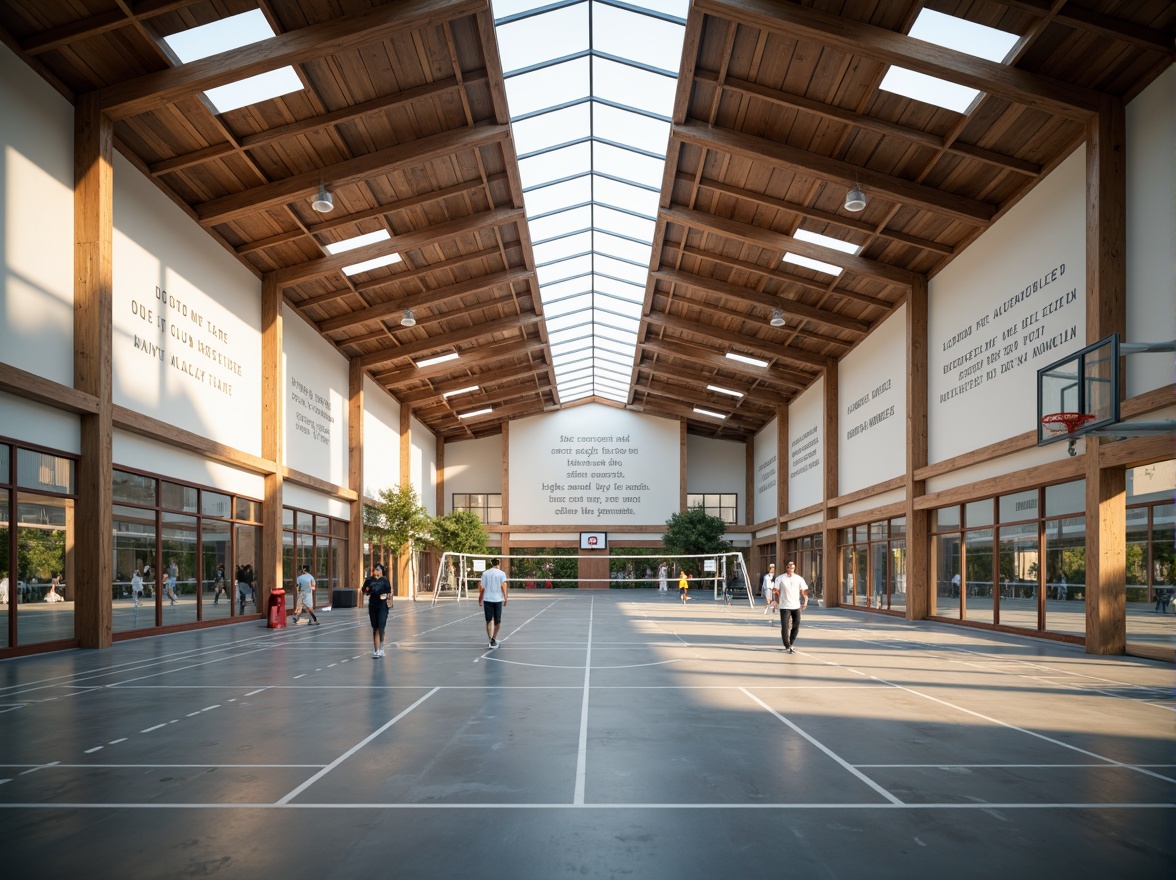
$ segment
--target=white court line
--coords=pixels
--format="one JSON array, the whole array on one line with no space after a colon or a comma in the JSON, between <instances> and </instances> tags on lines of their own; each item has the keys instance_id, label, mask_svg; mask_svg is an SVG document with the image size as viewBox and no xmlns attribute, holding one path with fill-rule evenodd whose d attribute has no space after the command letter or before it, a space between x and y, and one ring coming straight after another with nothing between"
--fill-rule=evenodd
<instances>
[{"instance_id":1,"label":"white court line","mask_svg":"<svg viewBox=\"0 0 1176 880\"><path fill-rule=\"evenodd\" d=\"M0 810L119 810L198 809L221 810L452 810L468 811L497 810L557 810L561 809L594 810L699 810L722 811L757 810L848 810L860 811L1025 810L1176 810L1176 804L1123 802L1095 803L1068 803L1060 802L1038 803L801 803L752 803L744 804L722 803L597 803L578 805L566 803L313 803L170 803L152 802L142 803L24 802L20 803L0 803Z\"/></svg>"},{"instance_id":2,"label":"white court line","mask_svg":"<svg viewBox=\"0 0 1176 880\"><path fill-rule=\"evenodd\" d=\"M388 722L358 743L331 763L312 776L276 802L279 806L286 804L292 799L330 772L363 747L412 711L441 689L435 687L412 704Z\"/></svg>"},{"instance_id":3,"label":"white court line","mask_svg":"<svg viewBox=\"0 0 1176 880\"><path fill-rule=\"evenodd\" d=\"M587 635L587 649L584 667L583 693L578 745L575 789L573 803L577 805L583 805L584 801L586 782L586 757L591 664L593 619L594 619L594 596L589 609L589 617Z\"/></svg>"},{"instance_id":4,"label":"white court line","mask_svg":"<svg viewBox=\"0 0 1176 880\"><path fill-rule=\"evenodd\" d=\"M745 688L739 687L741 692L803 737L848 771L895 805L903 805L902 801L860 771L788 719L781 715Z\"/></svg>"}]
</instances>

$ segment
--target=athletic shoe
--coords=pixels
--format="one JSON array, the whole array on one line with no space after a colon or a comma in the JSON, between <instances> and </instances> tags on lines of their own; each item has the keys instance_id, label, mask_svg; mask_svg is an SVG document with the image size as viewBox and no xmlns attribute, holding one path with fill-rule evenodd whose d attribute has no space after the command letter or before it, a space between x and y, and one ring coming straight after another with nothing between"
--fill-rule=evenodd
<instances>
[{"instance_id":1,"label":"athletic shoe","mask_svg":"<svg viewBox=\"0 0 1176 880\"><path fill-rule=\"evenodd\" d=\"M789 654L795 654L795 652L794 648L790 647L786 649Z\"/></svg>"},{"instance_id":2,"label":"athletic shoe","mask_svg":"<svg viewBox=\"0 0 1176 880\"><path fill-rule=\"evenodd\" d=\"M490 648L494 648L498 647L498 644L496 640L492 638L490 641Z\"/></svg>"}]
</instances>

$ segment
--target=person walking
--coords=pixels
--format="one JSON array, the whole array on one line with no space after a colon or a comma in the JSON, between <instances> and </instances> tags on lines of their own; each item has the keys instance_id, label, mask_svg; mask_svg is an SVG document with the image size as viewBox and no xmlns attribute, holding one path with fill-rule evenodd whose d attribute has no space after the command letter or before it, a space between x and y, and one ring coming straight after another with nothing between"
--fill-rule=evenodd
<instances>
[{"instance_id":1,"label":"person walking","mask_svg":"<svg viewBox=\"0 0 1176 880\"><path fill-rule=\"evenodd\" d=\"M774 564L769 564L768 570L763 576L761 580L761 592L765 602L764 615L771 614L773 624L775 619L775 612L777 608L775 586L775 581L776 577Z\"/></svg>"},{"instance_id":2,"label":"person walking","mask_svg":"<svg viewBox=\"0 0 1176 880\"><path fill-rule=\"evenodd\" d=\"M168 565L165 587L166 594L170 599L170 604L175 605L177 597L175 591L178 574L178 565L173 558Z\"/></svg>"},{"instance_id":3,"label":"person walking","mask_svg":"<svg viewBox=\"0 0 1176 880\"><path fill-rule=\"evenodd\" d=\"M483 607L489 648L498 648L497 636L500 626L503 609L508 599L507 577L500 567L500 560L494 557L480 578L478 604Z\"/></svg>"},{"instance_id":4,"label":"person walking","mask_svg":"<svg viewBox=\"0 0 1176 880\"><path fill-rule=\"evenodd\" d=\"M253 601L253 591L254 573L251 564L247 564L238 568L237 579L237 586L239 605L239 615L243 615L246 603Z\"/></svg>"},{"instance_id":5,"label":"person walking","mask_svg":"<svg viewBox=\"0 0 1176 880\"><path fill-rule=\"evenodd\" d=\"M668 593L668 567L667 563L663 561L659 565L657 572L658 583L659 592L664 593Z\"/></svg>"},{"instance_id":6,"label":"person walking","mask_svg":"<svg viewBox=\"0 0 1176 880\"><path fill-rule=\"evenodd\" d=\"M214 605L219 604L219 598L222 593L228 598L228 591L226 585L225 570L223 565L217 565L214 581L215 588L214 597ZM228 603L231 605L231 598Z\"/></svg>"},{"instance_id":7,"label":"person walking","mask_svg":"<svg viewBox=\"0 0 1176 880\"><path fill-rule=\"evenodd\" d=\"M786 566L785 573L777 578L775 582L780 618L783 644L787 653L794 654L794 643L801 623L801 611L808 606L808 586L804 579L795 573L795 562L789 561Z\"/></svg>"},{"instance_id":8,"label":"person walking","mask_svg":"<svg viewBox=\"0 0 1176 880\"><path fill-rule=\"evenodd\" d=\"M392 588L381 563L375 563L372 568L372 572L363 585L363 592L369 596L368 612L373 634L373 658L380 658L384 656L383 646L389 610L393 603Z\"/></svg>"},{"instance_id":9,"label":"person walking","mask_svg":"<svg viewBox=\"0 0 1176 880\"><path fill-rule=\"evenodd\" d=\"M319 621L313 610L314 595L316 580L310 573L310 567L307 563L302 568L302 573L296 578L297 594L296 605L293 612L293 621L298 624L301 611L305 608L311 618L310 625L319 625Z\"/></svg>"},{"instance_id":10,"label":"person walking","mask_svg":"<svg viewBox=\"0 0 1176 880\"><path fill-rule=\"evenodd\" d=\"M678 584L680 600L683 605L689 600L688 594L689 584L689 579L685 571L681 570Z\"/></svg>"},{"instance_id":11,"label":"person walking","mask_svg":"<svg viewBox=\"0 0 1176 880\"><path fill-rule=\"evenodd\" d=\"M141 603L141 597L143 593L143 579L139 569L135 569L131 579L131 589L135 607L140 607Z\"/></svg>"}]
</instances>

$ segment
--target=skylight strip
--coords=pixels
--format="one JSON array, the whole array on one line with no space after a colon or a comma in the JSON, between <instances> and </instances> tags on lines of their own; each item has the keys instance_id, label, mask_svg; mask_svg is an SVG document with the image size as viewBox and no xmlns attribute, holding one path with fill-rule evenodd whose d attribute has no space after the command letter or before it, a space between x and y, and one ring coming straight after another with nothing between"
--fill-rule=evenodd
<instances>
[{"instance_id":1,"label":"skylight strip","mask_svg":"<svg viewBox=\"0 0 1176 880\"><path fill-rule=\"evenodd\" d=\"M654 120L672 124L672 116L660 114L654 111L594 95L586 95L555 105L530 111L511 118L511 122L525 122L542 115L555 112L588 103L595 103L621 111L625 111Z\"/></svg>"},{"instance_id":2,"label":"skylight strip","mask_svg":"<svg viewBox=\"0 0 1176 880\"><path fill-rule=\"evenodd\" d=\"M504 72L503 77L504 81L540 71L554 66L592 57L593 52L589 49L576 52L523 67L509 70Z\"/></svg>"},{"instance_id":3,"label":"skylight strip","mask_svg":"<svg viewBox=\"0 0 1176 880\"><path fill-rule=\"evenodd\" d=\"M512 24L518 21L555 11L587 2L587 0L553 0L553 2L516 13L495 18L494 23L495 27Z\"/></svg>"},{"instance_id":4,"label":"skylight strip","mask_svg":"<svg viewBox=\"0 0 1176 880\"><path fill-rule=\"evenodd\" d=\"M653 193L660 194L660 187L656 187L632 180L619 177L602 171L591 169L586 171L579 172L558 180L523 188L522 191L524 195L546 187L569 182L584 177L597 176L621 184L629 185ZM649 219L655 219L644 215L637 215Z\"/></svg>"},{"instance_id":5,"label":"skylight strip","mask_svg":"<svg viewBox=\"0 0 1176 880\"><path fill-rule=\"evenodd\" d=\"M844 271L842 267L833 264L789 252L785 252L782 261L811 269L815 271L838 276Z\"/></svg>"},{"instance_id":6,"label":"skylight strip","mask_svg":"<svg viewBox=\"0 0 1176 880\"><path fill-rule=\"evenodd\" d=\"M580 252L566 256L557 259L539 263L536 263L536 269L549 267L568 260L593 256L595 252L590 250ZM558 282L549 282L552 283L560 283L575 277L581 277L592 274L592 272L585 272L580 275L563 278Z\"/></svg>"}]
</instances>

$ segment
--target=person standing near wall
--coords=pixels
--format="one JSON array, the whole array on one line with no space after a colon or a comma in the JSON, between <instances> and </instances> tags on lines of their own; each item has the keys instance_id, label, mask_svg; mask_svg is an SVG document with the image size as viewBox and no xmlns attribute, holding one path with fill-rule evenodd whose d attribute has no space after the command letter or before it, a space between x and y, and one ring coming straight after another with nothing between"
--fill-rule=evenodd
<instances>
[{"instance_id":1,"label":"person standing near wall","mask_svg":"<svg viewBox=\"0 0 1176 880\"><path fill-rule=\"evenodd\" d=\"M779 608L783 644L787 653L795 654L793 646L800 626L801 612L808 605L808 586L804 579L795 573L795 562L789 561L786 566L785 573L776 579L777 600Z\"/></svg>"},{"instance_id":2,"label":"person standing near wall","mask_svg":"<svg viewBox=\"0 0 1176 880\"><path fill-rule=\"evenodd\" d=\"M774 623L774 615L777 608L776 600L775 585L776 576L774 563L769 565L768 571L763 576L761 580L761 592L765 602L765 615L772 614Z\"/></svg>"},{"instance_id":3,"label":"person standing near wall","mask_svg":"<svg viewBox=\"0 0 1176 880\"><path fill-rule=\"evenodd\" d=\"M170 604L175 605L177 597L175 591L178 575L178 565L173 558L168 565L165 588L166 594L170 599Z\"/></svg>"},{"instance_id":4,"label":"person standing near wall","mask_svg":"<svg viewBox=\"0 0 1176 880\"><path fill-rule=\"evenodd\" d=\"M375 563L371 574L363 584L363 592L369 596L368 612L373 634L373 658L380 658L384 656L383 646L389 610L393 604L392 588L381 563Z\"/></svg>"},{"instance_id":5,"label":"person standing near wall","mask_svg":"<svg viewBox=\"0 0 1176 880\"><path fill-rule=\"evenodd\" d=\"M664 561L659 564L657 575L659 587L659 592L664 593L668 592L668 564Z\"/></svg>"},{"instance_id":6,"label":"person standing near wall","mask_svg":"<svg viewBox=\"0 0 1176 880\"><path fill-rule=\"evenodd\" d=\"M215 588L214 597L214 605L218 605L220 596L223 592L228 598L228 591L226 585L225 570L223 565L217 565L214 581ZM231 598L229 598L229 603L231 606Z\"/></svg>"},{"instance_id":7,"label":"person standing near wall","mask_svg":"<svg viewBox=\"0 0 1176 880\"><path fill-rule=\"evenodd\" d=\"M131 579L131 590L135 608L141 606L141 597L143 593L143 579L139 569L135 569Z\"/></svg>"},{"instance_id":8,"label":"person standing near wall","mask_svg":"<svg viewBox=\"0 0 1176 880\"><path fill-rule=\"evenodd\" d=\"M499 631L503 609L508 599L507 577L500 567L500 560L496 558L490 560L489 567L481 576L479 588L478 603L483 607L489 648L498 648L498 643L496 637Z\"/></svg>"}]
</instances>

